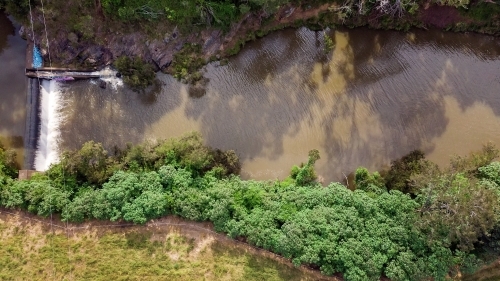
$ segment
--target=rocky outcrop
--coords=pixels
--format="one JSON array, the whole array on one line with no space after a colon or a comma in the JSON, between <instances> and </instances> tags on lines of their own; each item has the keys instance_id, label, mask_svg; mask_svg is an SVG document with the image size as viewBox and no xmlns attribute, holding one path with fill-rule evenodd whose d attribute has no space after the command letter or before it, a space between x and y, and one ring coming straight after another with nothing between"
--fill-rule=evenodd
<instances>
[{"instance_id":1,"label":"rocky outcrop","mask_svg":"<svg viewBox=\"0 0 500 281\"><path fill-rule=\"evenodd\" d=\"M238 44L256 37L254 32L259 31L261 35L269 31L299 24L313 19L317 20L321 14L328 16L325 25L343 23L353 26L369 25L375 28L391 28L391 26L382 26L379 21L371 22L369 16L352 19L353 23L338 21L333 13L336 9L335 4L325 4L317 7L295 7L291 5L285 5L270 18L265 15L257 13L248 13L237 22L233 24L231 29L225 32L210 27L192 34L187 31L182 32L176 27L161 36L149 37L138 28L130 27L127 32L101 28L106 22L99 22L92 38L77 33L55 23L48 23L49 36L45 35L45 30L40 28L36 33L35 40L47 62L49 54L46 39L48 37L50 42L50 56L52 63L56 66L83 66L87 68L102 68L113 63L113 60L120 56L139 57L153 65L157 71L168 71L176 53L187 43L197 44L201 46L201 54L205 59L220 58L227 54L232 54L228 50L238 50ZM416 15L410 17L411 26L415 26L415 22L422 27L432 26L440 28L452 26L457 23L467 21L455 8L432 5L419 8L420 12ZM20 32L24 38L32 39L33 35L30 28L22 28ZM35 15L34 19L39 27L43 24L41 15ZM396 25L403 19L393 20Z\"/></svg>"}]
</instances>

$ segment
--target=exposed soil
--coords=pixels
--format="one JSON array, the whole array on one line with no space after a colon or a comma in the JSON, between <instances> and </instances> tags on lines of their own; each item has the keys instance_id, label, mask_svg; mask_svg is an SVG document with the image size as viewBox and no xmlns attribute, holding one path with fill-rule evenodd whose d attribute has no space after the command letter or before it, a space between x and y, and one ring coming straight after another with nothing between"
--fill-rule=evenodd
<instances>
[{"instance_id":1,"label":"exposed soil","mask_svg":"<svg viewBox=\"0 0 500 281\"><path fill-rule=\"evenodd\" d=\"M83 31L93 35L93 37L74 31L69 27L60 24L65 18L48 18L47 23L49 36L45 37L40 10L35 15L35 41L41 48L47 62L49 53L45 41L49 37L51 60L53 64L59 66L76 66L88 68L101 68L112 63L114 59L120 56L138 56L155 66L156 70L171 71L170 67L175 53L179 52L186 43L198 44L202 46L201 56L207 60L224 57L236 53L244 42L266 34L271 31L307 22L315 22L319 23L321 14L327 15L328 20L319 25L341 24L335 15L336 8L335 4L326 4L316 7L307 7L287 5L280 8L270 19L261 13L248 13L226 33L213 28L208 28L196 30L181 30L163 23L129 25L104 18L101 12L97 11L87 29ZM420 8L418 16L411 19L412 24L428 27L446 28L463 22L467 23L471 21L461 15L457 8L426 4ZM358 17L349 21L354 22L353 26L368 25L374 28L392 28L381 24L382 17ZM26 38L34 38L29 27L21 29L23 34ZM401 20L396 19L392 21L395 29L400 21L408 20L408 16ZM144 28L154 28L154 32L144 32Z\"/></svg>"},{"instance_id":2,"label":"exposed soil","mask_svg":"<svg viewBox=\"0 0 500 281\"><path fill-rule=\"evenodd\" d=\"M460 22L467 22L468 20L461 15L459 11L455 8L448 6L439 6L433 5L420 10L420 20L427 26L431 26L439 28L444 28L456 24Z\"/></svg>"}]
</instances>

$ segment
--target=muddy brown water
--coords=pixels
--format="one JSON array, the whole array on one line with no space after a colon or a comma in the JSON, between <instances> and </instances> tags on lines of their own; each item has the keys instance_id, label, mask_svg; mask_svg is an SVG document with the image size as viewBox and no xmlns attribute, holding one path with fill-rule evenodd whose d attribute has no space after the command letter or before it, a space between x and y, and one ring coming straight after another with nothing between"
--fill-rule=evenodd
<instances>
[{"instance_id":1,"label":"muddy brown water","mask_svg":"<svg viewBox=\"0 0 500 281\"><path fill-rule=\"evenodd\" d=\"M91 139L105 143L107 147L148 139L173 137L192 130L201 132L209 145L223 149L235 149L243 163L242 177L257 179L282 179L287 176L292 165L306 161L308 150L319 149L322 158L317 163L318 174L327 182L341 180L360 165L374 170L386 167L391 161L415 149L423 149L430 159L444 166L452 154L463 154L480 149L488 140L500 146L500 40L491 37L474 34L458 34L417 30L406 33L361 29L328 31L335 44L333 51L325 55L323 48L323 33L303 29L279 31L267 37L248 44L240 54L230 59L227 66L208 65L204 75L210 79L205 96L192 95L187 87L166 74L157 75L163 84L160 94L140 95L120 88L101 90L95 83L79 82L63 86L65 120L62 129L62 148L74 148Z\"/></svg>"},{"instance_id":2,"label":"muddy brown water","mask_svg":"<svg viewBox=\"0 0 500 281\"><path fill-rule=\"evenodd\" d=\"M88 140L103 142L110 151L114 145L122 146L128 142L136 143L149 139L175 137L189 131L201 131L208 145L223 149L235 149L243 162L243 178L266 179L286 178L292 165L306 161L308 150L319 149L322 158L317 162L317 173L327 182L341 180L360 165L375 170L385 167L393 160L415 149L423 149L431 160L444 166L452 154L464 154L476 150L489 141L500 145L500 39L475 34L460 34L416 30L406 33L363 29L326 31L335 43L333 51L325 55L323 48L323 33L302 29L280 31L246 45L240 54L230 59L227 66L213 64L206 66L205 75L210 80L202 97L168 75L159 74L158 78L163 84L159 93L139 95L122 87L101 89L95 81L78 81L61 85L61 130L60 149L75 149ZM1 87L0 135L15 147L22 143L25 115L24 41L14 34L17 30L4 15L0 15L0 82Z\"/></svg>"},{"instance_id":3,"label":"muddy brown water","mask_svg":"<svg viewBox=\"0 0 500 281\"><path fill-rule=\"evenodd\" d=\"M0 140L6 147L13 148L18 152L18 161L22 164L26 114L26 79L24 75L26 43L17 33L19 29L19 25L13 23L4 13L0 11Z\"/></svg>"}]
</instances>

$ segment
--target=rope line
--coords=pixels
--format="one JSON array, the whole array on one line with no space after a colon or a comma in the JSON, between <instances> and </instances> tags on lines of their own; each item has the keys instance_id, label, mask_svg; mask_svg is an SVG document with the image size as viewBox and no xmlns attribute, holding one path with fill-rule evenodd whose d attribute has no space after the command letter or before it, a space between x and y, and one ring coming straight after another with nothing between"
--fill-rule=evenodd
<instances>
[{"instance_id":1,"label":"rope line","mask_svg":"<svg viewBox=\"0 0 500 281\"><path fill-rule=\"evenodd\" d=\"M31 0L27 0L29 1L29 10L30 18L31 28L32 34L33 48L32 52L34 52L34 49L36 45L36 41L34 29L34 26L32 13ZM36 75L37 77L39 88L41 85L41 84L39 76L39 72L38 68L35 68Z\"/></svg>"},{"instance_id":2,"label":"rope line","mask_svg":"<svg viewBox=\"0 0 500 281\"><path fill-rule=\"evenodd\" d=\"M50 244L51 250L52 272L52 279L55 280L55 268L54 255L55 257L54 248L54 234L53 224L52 201L52 196L50 196L49 199L50 224L51 233ZM52 62L50 52L50 44L48 38L48 34L45 16L44 8L43 4L43 0L41 0L43 21L47 46L47 50L49 59L49 67L52 68ZM31 25L33 41L34 46L36 46L33 17L32 13L32 9L31 0L29 0L30 21ZM36 68L37 77L39 88L42 85L40 81L39 72L38 68ZM53 75L52 69L51 70L50 70L52 77Z\"/></svg>"},{"instance_id":3,"label":"rope line","mask_svg":"<svg viewBox=\"0 0 500 281\"><path fill-rule=\"evenodd\" d=\"M49 59L49 67L53 68L52 67L52 65L50 51L50 46L48 38L48 34L47 29L45 17L44 8L43 0L41 0L41 4L43 20L45 30L45 34L47 46L47 50ZM50 70L51 74L53 74L52 69Z\"/></svg>"}]
</instances>

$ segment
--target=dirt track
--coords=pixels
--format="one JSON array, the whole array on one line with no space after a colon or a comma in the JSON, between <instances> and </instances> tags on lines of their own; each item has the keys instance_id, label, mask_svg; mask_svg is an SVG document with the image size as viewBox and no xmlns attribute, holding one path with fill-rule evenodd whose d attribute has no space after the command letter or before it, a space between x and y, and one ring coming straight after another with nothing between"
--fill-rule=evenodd
<instances>
[{"instance_id":1,"label":"dirt track","mask_svg":"<svg viewBox=\"0 0 500 281\"><path fill-rule=\"evenodd\" d=\"M156 220L151 221L144 225L138 225L122 222L96 221L91 221L80 224L66 223L61 221L56 215L51 219L33 215L23 211L11 210L0 208L0 224L7 223L35 231L40 231L48 233L53 232L58 235L64 235L70 238L77 238L82 235L89 235L95 237L100 237L108 233L131 233L148 234L151 241L164 241L169 234L177 234L189 239L194 240L196 246L193 253L196 254L198 248L202 248L213 241L216 241L224 246L237 248L253 255L257 255L270 258L292 268L293 264L287 259L268 251L254 247L246 243L232 239L223 234L216 233L210 223L202 223L185 220L175 216L169 216ZM342 280L341 278L324 276L318 271L302 265L299 270L317 280Z\"/></svg>"}]
</instances>

